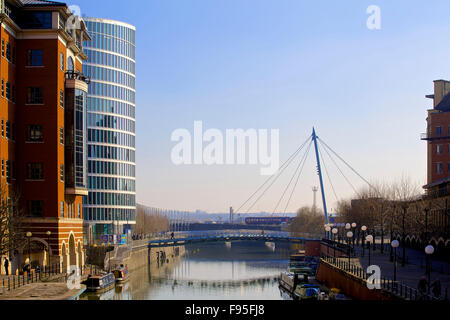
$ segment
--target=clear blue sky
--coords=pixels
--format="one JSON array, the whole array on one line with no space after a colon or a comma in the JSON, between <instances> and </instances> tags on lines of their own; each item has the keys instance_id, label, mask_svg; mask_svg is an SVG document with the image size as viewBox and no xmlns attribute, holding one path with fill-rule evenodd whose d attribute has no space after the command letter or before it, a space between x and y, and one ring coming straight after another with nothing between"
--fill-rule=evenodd
<instances>
[{"instance_id":1,"label":"clear blue sky","mask_svg":"<svg viewBox=\"0 0 450 320\"><path fill-rule=\"evenodd\" d=\"M319 135L368 179L389 182L406 175L419 185L426 183L426 144L420 140L420 133L425 132L426 111L433 103L423 96L432 93L434 79L450 79L448 52L450 52L448 15L450 4L448 0L421 1L405 0L390 1L364 0L335 1L267 0L153 0L147 1L77 0L68 4L78 4L84 15L121 20L137 26L137 184L138 202L162 208L226 212L229 206L238 207L266 178L259 175L259 166L174 166L169 156L174 143L170 141L172 131L178 128L192 129L194 120L202 120L206 128L268 128L280 129L281 159L286 159L311 132L312 126L316 126ZM312 204L311 186L318 184L311 156L289 210L293 211L300 206ZM272 211L290 177L289 172L254 209ZM381 8L382 30L374 31L366 29L366 8L373 3ZM328 166L339 198L351 197L352 190L328 160ZM333 208L335 199L328 184L327 191L329 207ZM361 187L360 181L349 174L354 184Z\"/></svg>"}]
</instances>

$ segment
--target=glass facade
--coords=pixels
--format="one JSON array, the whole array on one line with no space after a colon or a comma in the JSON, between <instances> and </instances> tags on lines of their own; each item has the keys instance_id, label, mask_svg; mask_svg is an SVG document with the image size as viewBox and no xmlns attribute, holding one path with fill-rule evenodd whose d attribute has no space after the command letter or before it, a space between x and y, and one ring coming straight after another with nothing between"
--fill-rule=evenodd
<instances>
[{"instance_id":1,"label":"glass facade","mask_svg":"<svg viewBox=\"0 0 450 320\"><path fill-rule=\"evenodd\" d=\"M130 25L116 21L93 18L85 18L86 25L92 40L84 43L84 50L89 60L83 64L83 73L91 79L87 101L88 110L87 119L88 159L87 163L89 196L84 199L84 216L87 223L93 226L95 234L110 234L123 232L123 226L128 229L136 220L135 138L135 28Z\"/></svg>"}]
</instances>

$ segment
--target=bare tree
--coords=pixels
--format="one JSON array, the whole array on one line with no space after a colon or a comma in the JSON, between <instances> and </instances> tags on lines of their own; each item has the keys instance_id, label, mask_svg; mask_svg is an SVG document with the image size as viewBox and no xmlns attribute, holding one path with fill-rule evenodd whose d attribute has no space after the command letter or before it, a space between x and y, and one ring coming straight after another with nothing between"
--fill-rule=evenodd
<instances>
[{"instance_id":1,"label":"bare tree","mask_svg":"<svg viewBox=\"0 0 450 320\"><path fill-rule=\"evenodd\" d=\"M152 211L151 209L140 205L137 206L136 220L136 224L134 227L133 232L137 234L148 234L155 233L164 232L169 230L169 219L165 216Z\"/></svg>"},{"instance_id":2,"label":"bare tree","mask_svg":"<svg viewBox=\"0 0 450 320\"><path fill-rule=\"evenodd\" d=\"M18 192L8 191L8 187L2 183L0 186L0 255L7 255L11 256L13 252L23 246L25 242L24 230L26 226L24 222L24 212L20 209Z\"/></svg>"},{"instance_id":3,"label":"bare tree","mask_svg":"<svg viewBox=\"0 0 450 320\"><path fill-rule=\"evenodd\" d=\"M304 207L299 209L296 217L290 225L289 228L290 232L299 233L322 234L324 227L324 217L321 212L309 207Z\"/></svg>"}]
</instances>

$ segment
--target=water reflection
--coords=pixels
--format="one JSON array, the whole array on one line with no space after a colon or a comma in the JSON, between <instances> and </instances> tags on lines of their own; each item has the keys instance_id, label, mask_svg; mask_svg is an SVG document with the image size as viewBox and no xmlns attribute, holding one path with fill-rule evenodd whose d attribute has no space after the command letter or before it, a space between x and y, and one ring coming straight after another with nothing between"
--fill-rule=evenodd
<instances>
[{"instance_id":1,"label":"water reflection","mask_svg":"<svg viewBox=\"0 0 450 320\"><path fill-rule=\"evenodd\" d=\"M231 247L223 243L187 246L185 256L162 266L144 267L131 273L130 281L123 286L100 296L99 299L130 300L208 300L212 299L241 300L251 299L260 300L278 300L288 298L282 296L278 287L278 277L281 271L285 270L288 264L289 254L289 246L272 247L259 242L244 242L233 242Z\"/></svg>"}]
</instances>

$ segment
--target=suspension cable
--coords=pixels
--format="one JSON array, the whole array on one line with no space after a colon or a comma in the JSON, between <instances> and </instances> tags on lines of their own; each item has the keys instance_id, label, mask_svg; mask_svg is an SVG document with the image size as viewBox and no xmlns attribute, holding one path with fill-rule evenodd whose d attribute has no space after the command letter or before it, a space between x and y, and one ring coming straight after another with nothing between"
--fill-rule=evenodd
<instances>
[{"instance_id":1,"label":"suspension cable","mask_svg":"<svg viewBox=\"0 0 450 320\"><path fill-rule=\"evenodd\" d=\"M341 157L330 147L320 138L318 138L324 145L326 147L334 154L349 168L360 178L366 183L373 189L378 193L378 190L373 186L363 177L350 165Z\"/></svg>"},{"instance_id":2,"label":"suspension cable","mask_svg":"<svg viewBox=\"0 0 450 320\"><path fill-rule=\"evenodd\" d=\"M311 139L312 136L310 136L282 165L278 171L278 173L275 177L275 175L270 176L249 198L240 206L236 212L236 214L239 214L240 210L262 189L271 179L275 178L275 179L269 187L264 191L263 195L273 184L284 171L290 164L293 160L300 152ZM247 214L256 203L258 201L263 197L261 195L257 200L250 208L247 212Z\"/></svg>"},{"instance_id":3,"label":"suspension cable","mask_svg":"<svg viewBox=\"0 0 450 320\"><path fill-rule=\"evenodd\" d=\"M331 187L334 195L337 202L339 202L339 197L338 197L335 189L330 176L326 165L325 160L322 154L320 146L318 146L318 151L319 151L322 162L325 169L326 174Z\"/></svg>"},{"instance_id":4,"label":"suspension cable","mask_svg":"<svg viewBox=\"0 0 450 320\"><path fill-rule=\"evenodd\" d=\"M344 178L346 181L358 196L359 196L359 193L354 186L349 180L338 165L329 152L326 148L323 148L327 154L330 159L334 164L338 170Z\"/></svg>"},{"instance_id":5,"label":"suspension cable","mask_svg":"<svg viewBox=\"0 0 450 320\"><path fill-rule=\"evenodd\" d=\"M312 143L311 142L310 148L309 146L308 152L305 158L304 159L302 167L297 177L296 182L292 190L289 198L285 207L284 211L284 215L285 215L288 207L295 191L299 181L299 179L303 171L304 167L306 163L307 158L309 154Z\"/></svg>"},{"instance_id":6,"label":"suspension cable","mask_svg":"<svg viewBox=\"0 0 450 320\"><path fill-rule=\"evenodd\" d=\"M288 184L281 196L276 206L273 211L273 214L271 215L274 215L279 206L283 199L286 194L287 190L288 190L302 165L310 150L312 143L312 141L311 141L306 151L300 160L300 161L297 167Z\"/></svg>"}]
</instances>

